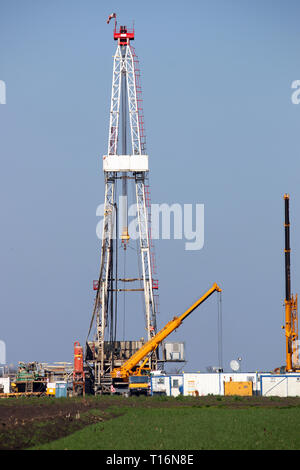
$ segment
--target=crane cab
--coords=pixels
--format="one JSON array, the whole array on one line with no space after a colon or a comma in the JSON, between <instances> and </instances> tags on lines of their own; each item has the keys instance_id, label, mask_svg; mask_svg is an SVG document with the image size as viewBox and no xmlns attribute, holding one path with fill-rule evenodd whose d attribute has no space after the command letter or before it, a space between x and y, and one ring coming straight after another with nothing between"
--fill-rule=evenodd
<instances>
[{"instance_id":1,"label":"crane cab","mask_svg":"<svg viewBox=\"0 0 300 470\"><path fill-rule=\"evenodd\" d=\"M148 375L133 375L129 377L129 394L132 395L150 395L151 387L151 383L150 376Z\"/></svg>"}]
</instances>

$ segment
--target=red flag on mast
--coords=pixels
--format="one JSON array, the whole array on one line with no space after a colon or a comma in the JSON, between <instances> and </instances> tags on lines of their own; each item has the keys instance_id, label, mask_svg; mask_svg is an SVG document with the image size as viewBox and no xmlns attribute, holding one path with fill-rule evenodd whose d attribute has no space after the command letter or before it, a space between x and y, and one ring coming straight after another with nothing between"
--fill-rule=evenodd
<instances>
[{"instance_id":1,"label":"red flag on mast","mask_svg":"<svg viewBox=\"0 0 300 470\"><path fill-rule=\"evenodd\" d=\"M114 18L116 18L116 13L111 13L113 14L109 15L107 22L108 25L110 21L110 20Z\"/></svg>"}]
</instances>

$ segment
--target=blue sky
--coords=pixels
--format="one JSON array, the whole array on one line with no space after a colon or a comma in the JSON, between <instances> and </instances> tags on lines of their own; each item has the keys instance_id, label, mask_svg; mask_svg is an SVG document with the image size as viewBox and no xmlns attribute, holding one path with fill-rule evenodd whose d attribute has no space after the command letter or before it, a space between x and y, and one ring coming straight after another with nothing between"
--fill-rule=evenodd
<instances>
[{"instance_id":1,"label":"blue sky","mask_svg":"<svg viewBox=\"0 0 300 470\"><path fill-rule=\"evenodd\" d=\"M296 293L299 285L300 182L299 144L300 107L291 103L292 82L300 78L299 29L299 1L241 0L166 1L162 2L74 0L0 0L0 80L6 81L7 105L0 105L1 211L0 251L1 313L0 339L7 343L7 361L15 363L20 360L56 361L71 360L74 340L85 341L93 305L92 280L97 278L100 260L100 245L96 235L96 207L103 202L104 192L101 157L106 152L112 72L112 59L115 49L111 25L106 24L107 15L115 11L120 25L135 22L136 39L134 44L141 66L148 154L150 159L152 202L204 203L205 207L205 246L200 252L185 251L182 240L156 242L160 288L159 326L163 326L174 314L180 313L216 281L223 287L223 343L224 368L228 369L230 360L241 355L244 370L270 370L285 362L285 343L283 331L284 269L283 194L289 191L291 198L292 289ZM187 370L202 370L217 363L217 300L215 296L193 313L170 339L186 341ZM132 316L126 325L129 340L145 335Z\"/></svg>"}]
</instances>

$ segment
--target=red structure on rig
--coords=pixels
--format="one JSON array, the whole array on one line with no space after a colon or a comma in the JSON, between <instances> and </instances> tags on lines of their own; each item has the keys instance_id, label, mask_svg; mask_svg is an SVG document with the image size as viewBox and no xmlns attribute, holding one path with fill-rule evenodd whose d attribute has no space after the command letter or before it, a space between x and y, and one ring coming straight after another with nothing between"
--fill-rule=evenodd
<instances>
[{"instance_id":1,"label":"red structure on rig","mask_svg":"<svg viewBox=\"0 0 300 470\"><path fill-rule=\"evenodd\" d=\"M77 340L74 344L74 358L73 381L73 393L77 395L85 395L85 374L83 366L83 348Z\"/></svg>"}]
</instances>

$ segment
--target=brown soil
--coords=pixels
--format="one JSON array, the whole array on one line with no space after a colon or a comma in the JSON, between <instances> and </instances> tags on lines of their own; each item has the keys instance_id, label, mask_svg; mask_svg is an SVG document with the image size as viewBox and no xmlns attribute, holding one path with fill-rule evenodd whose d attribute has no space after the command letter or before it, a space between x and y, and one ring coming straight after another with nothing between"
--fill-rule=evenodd
<instances>
[{"instance_id":1,"label":"brown soil","mask_svg":"<svg viewBox=\"0 0 300 470\"><path fill-rule=\"evenodd\" d=\"M300 398L284 398L244 397L216 397L212 396L200 397L187 397L178 399L162 397L140 397L135 398L107 397L93 397L59 400L47 398L7 399L0 400L0 450L7 449L11 450L28 448L38 444L49 442L72 433L88 425L114 418L125 412L122 408L135 407L153 408L162 407L204 407L215 406L229 408L260 407L289 407L300 406Z\"/></svg>"},{"instance_id":2,"label":"brown soil","mask_svg":"<svg viewBox=\"0 0 300 470\"><path fill-rule=\"evenodd\" d=\"M110 405L106 399L106 403L100 403L95 404L90 400L65 401L62 403L58 400L53 399L47 404L43 398L42 403L38 397L27 401L21 400L9 399L10 403L0 406L0 450L12 450L28 448L37 444L51 441L68 435L88 425L114 418L120 414L105 411Z\"/></svg>"}]
</instances>

